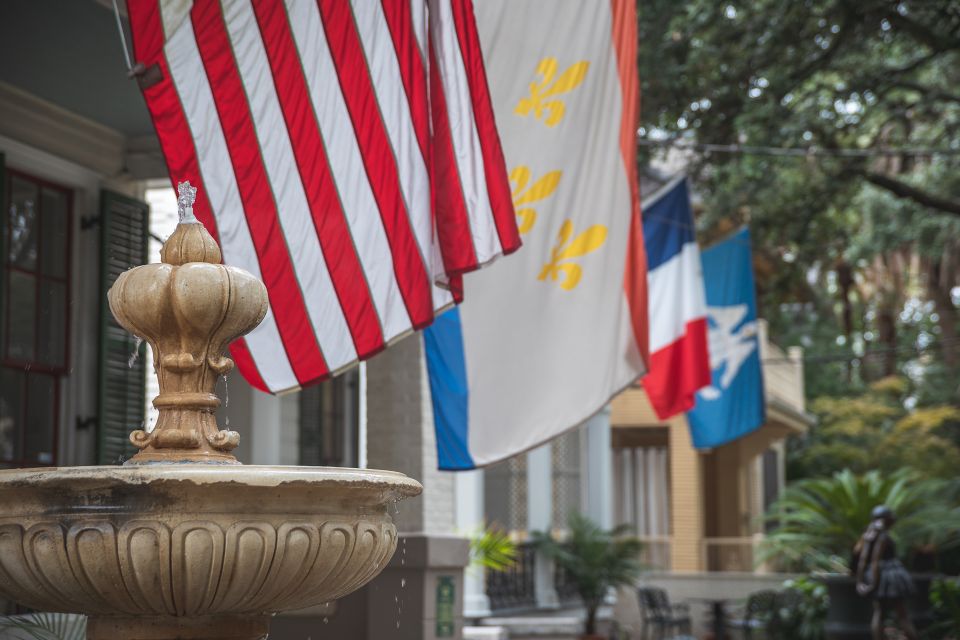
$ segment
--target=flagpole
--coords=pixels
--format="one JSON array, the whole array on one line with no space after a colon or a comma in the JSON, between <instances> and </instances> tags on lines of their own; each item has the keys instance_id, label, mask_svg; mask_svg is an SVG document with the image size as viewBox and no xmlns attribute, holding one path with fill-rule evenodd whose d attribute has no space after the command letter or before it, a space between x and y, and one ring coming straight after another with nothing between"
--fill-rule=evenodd
<instances>
[{"instance_id":1,"label":"flagpole","mask_svg":"<svg viewBox=\"0 0 960 640\"><path fill-rule=\"evenodd\" d=\"M362 469L367 468L367 379L366 362L361 361L358 366L359 370L358 393L358 415L357 466Z\"/></svg>"},{"instance_id":2,"label":"flagpole","mask_svg":"<svg viewBox=\"0 0 960 640\"><path fill-rule=\"evenodd\" d=\"M123 50L126 65L128 72L132 72L132 63L122 24L122 22L117 0L112 0L112 3L118 30Z\"/></svg>"}]
</instances>

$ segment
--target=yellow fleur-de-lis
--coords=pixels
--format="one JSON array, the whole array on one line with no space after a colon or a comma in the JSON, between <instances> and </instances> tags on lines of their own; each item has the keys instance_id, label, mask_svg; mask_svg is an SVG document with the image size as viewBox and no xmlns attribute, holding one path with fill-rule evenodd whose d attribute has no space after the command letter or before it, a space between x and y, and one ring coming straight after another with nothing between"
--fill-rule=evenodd
<instances>
[{"instance_id":1,"label":"yellow fleur-de-lis","mask_svg":"<svg viewBox=\"0 0 960 640\"><path fill-rule=\"evenodd\" d=\"M537 279L543 281L549 277L556 282L563 276L559 284L562 289L571 290L577 286L582 276L582 267L576 263L564 261L583 256L599 248L606 241L608 230L604 225L593 225L580 233L571 242L574 232L573 223L568 219L563 222L558 234L557 243L551 251L551 260L544 265Z\"/></svg>"},{"instance_id":2,"label":"yellow fleur-de-lis","mask_svg":"<svg viewBox=\"0 0 960 640\"><path fill-rule=\"evenodd\" d=\"M514 112L524 117L533 111L535 118L543 121L547 126L553 127L561 121L565 113L565 104L563 100L547 100L552 97L569 92L581 84L585 79L590 63L586 61L579 61L568 68L553 82L558 69L557 59L552 57L546 57L539 62L536 72L543 79L539 82L533 82L529 84L530 96L519 100Z\"/></svg>"},{"instance_id":3,"label":"yellow fleur-de-lis","mask_svg":"<svg viewBox=\"0 0 960 640\"><path fill-rule=\"evenodd\" d=\"M525 234L534 226L537 216L537 212L534 208L523 206L546 198L556 190L562 174L559 170L546 173L528 188L526 188L533 174L527 166L519 165L510 172L509 179L514 186L511 193L516 214L519 219L518 228L520 234Z\"/></svg>"}]
</instances>

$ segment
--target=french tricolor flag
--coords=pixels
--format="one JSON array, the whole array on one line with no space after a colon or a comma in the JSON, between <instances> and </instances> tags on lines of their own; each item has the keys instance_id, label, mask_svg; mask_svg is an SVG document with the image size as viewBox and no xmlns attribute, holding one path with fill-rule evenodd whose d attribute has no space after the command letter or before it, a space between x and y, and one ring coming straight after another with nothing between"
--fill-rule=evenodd
<instances>
[{"instance_id":1,"label":"french tricolor flag","mask_svg":"<svg viewBox=\"0 0 960 640\"><path fill-rule=\"evenodd\" d=\"M647 252L650 338L650 369L641 382L660 420L693 409L696 391L711 383L707 338L707 311L700 254L696 239L686 177L680 177L667 184L642 205L644 243Z\"/></svg>"}]
</instances>

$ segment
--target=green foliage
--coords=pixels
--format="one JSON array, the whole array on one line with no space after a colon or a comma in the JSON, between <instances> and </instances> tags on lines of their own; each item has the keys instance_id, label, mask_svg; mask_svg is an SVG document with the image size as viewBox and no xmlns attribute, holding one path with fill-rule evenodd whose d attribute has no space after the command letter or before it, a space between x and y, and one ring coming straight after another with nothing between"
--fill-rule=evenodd
<instances>
[{"instance_id":1,"label":"green foliage","mask_svg":"<svg viewBox=\"0 0 960 640\"><path fill-rule=\"evenodd\" d=\"M810 404L818 420L817 426L807 437L792 441L788 458L790 477L826 477L840 469L848 469L856 473L864 473L874 468L889 475L903 467L909 467L928 477L953 478L960 463L960 408L953 405L936 405L907 410L904 405L914 388L904 377L889 377L871 383L863 393L846 397L822 396Z\"/></svg>"},{"instance_id":2,"label":"green foliage","mask_svg":"<svg viewBox=\"0 0 960 640\"><path fill-rule=\"evenodd\" d=\"M931 584L929 597L933 608L935 621L931 628L929 637L941 638L946 637L960 637L960 580L953 578L940 578Z\"/></svg>"},{"instance_id":3,"label":"green foliage","mask_svg":"<svg viewBox=\"0 0 960 640\"><path fill-rule=\"evenodd\" d=\"M495 526L489 526L471 537L470 544L471 565L480 566L492 571L505 571L516 563L518 552L517 545L506 532Z\"/></svg>"},{"instance_id":4,"label":"green foliage","mask_svg":"<svg viewBox=\"0 0 960 640\"><path fill-rule=\"evenodd\" d=\"M760 315L769 321L771 339L782 346L799 345L807 348L806 387L809 398L853 398L861 409L872 382L896 374L909 381L910 390L899 397L900 411L960 405L960 317L957 313L960 261L960 154L921 157L885 153L892 148L960 148L960 39L960 13L953 2L865 0L750 0L650 0L640 3L639 61L643 95L641 131L647 138L666 138L705 143L855 149L884 153L871 157L780 157L756 154L694 153L689 169L701 205L696 224L705 244L744 223L751 226ZM795 470L804 475L828 475L845 467L869 468L869 453L838 438L825 438ZM960 430L942 421L923 442L930 453L943 443L932 436L960 445ZM646 166L660 153L645 147L639 159ZM892 429L893 416L873 416ZM952 461L944 459L935 472L941 475Z\"/></svg>"},{"instance_id":5,"label":"green foliage","mask_svg":"<svg viewBox=\"0 0 960 640\"><path fill-rule=\"evenodd\" d=\"M12 640L83 640L86 636L86 617L74 614L56 613L36 613L27 615L4 617L0 618L0 637Z\"/></svg>"},{"instance_id":6,"label":"green foliage","mask_svg":"<svg viewBox=\"0 0 960 640\"><path fill-rule=\"evenodd\" d=\"M960 14L950 4L908 0L892 3L885 0L810 0L800 3L787 0L716 1L706 0L653 0L640 3L640 73L644 98L643 124L646 129L693 137L705 142L772 145L870 148L912 146L948 147L960 131L960 98L951 89L960 82ZM740 175L759 174L761 165L768 163L775 173L749 182L753 187L740 200L745 205L761 205L756 189L773 191L782 181L791 193L809 193L817 204L857 193L869 170L885 169L857 159L814 163L798 157L784 170L784 160L720 156L703 158L702 166L732 165ZM784 222L796 229L824 210L806 210L800 221L784 216ZM941 184L944 194L958 193ZM956 169L954 159L942 162Z\"/></svg>"},{"instance_id":7,"label":"green foliage","mask_svg":"<svg viewBox=\"0 0 960 640\"><path fill-rule=\"evenodd\" d=\"M635 538L627 537L629 527L619 527L612 530L605 530L589 519L579 514L572 514L569 519L569 536L561 541L544 532L534 532L533 539L539 550L554 560L573 582L588 611L586 634L594 633L595 615L609 590L634 584L641 571L639 559L642 543Z\"/></svg>"},{"instance_id":8,"label":"green foliage","mask_svg":"<svg viewBox=\"0 0 960 640\"><path fill-rule=\"evenodd\" d=\"M789 597L785 599L790 605L780 607L776 614L776 618L770 626L767 637L776 640L821 640L824 636L824 626L829 602L826 586L816 580L806 577L802 577L784 582L784 589Z\"/></svg>"},{"instance_id":9,"label":"green foliage","mask_svg":"<svg viewBox=\"0 0 960 640\"><path fill-rule=\"evenodd\" d=\"M841 571L850 569L852 549L869 523L871 509L880 504L888 505L897 515L898 519L892 533L900 554L909 562L917 554L937 553L957 546L960 542L960 511L957 507L955 488L947 481L923 478L913 471L903 470L887 475L874 471L859 475L845 469L829 478L813 478L794 482L770 508L766 518L777 526L764 541L760 551L761 560L789 570L809 571L816 570Z\"/></svg>"}]
</instances>

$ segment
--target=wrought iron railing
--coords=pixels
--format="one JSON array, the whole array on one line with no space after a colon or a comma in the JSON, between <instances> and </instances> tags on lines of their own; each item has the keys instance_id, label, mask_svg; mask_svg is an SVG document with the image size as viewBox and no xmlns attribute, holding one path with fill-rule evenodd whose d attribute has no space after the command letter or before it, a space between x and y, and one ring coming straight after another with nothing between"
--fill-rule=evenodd
<instances>
[{"instance_id":1,"label":"wrought iron railing","mask_svg":"<svg viewBox=\"0 0 960 640\"><path fill-rule=\"evenodd\" d=\"M535 547L531 542L518 544L517 562L505 571L486 571L486 592L490 602L491 610L500 613L535 608L537 604L536 597L536 564L538 560L542 562L553 562L542 555L538 558ZM574 604L579 598L576 585L566 571L555 562L551 572L545 575L553 575L555 592L560 604Z\"/></svg>"},{"instance_id":2,"label":"wrought iron railing","mask_svg":"<svg viewBox=\"0 0 960 640\"><path fill-rule=\"evenodd\" d=\"M537 608L536 581L537 561L552 562L549 558L537 555L534 544L530 542L518 543L517 563L505 571L485 571L486 590L491 610L497 613L512 612ZM644 545L640 560L642 567L647 570L660 570L669 569L670 555L670 536L647 536L640 538ZM550 572L543 571L542 577L553 575L553 586L557 599L561 605L575 605L579 600L577 586L567 571L559 564L554 562Z\"/></svg>"},{"instance_id":3,"label":"wrought iron railing","mask_svg":"<svg viewBox=\"0 0 960 640\"><path fill-rule=\"evenodd\" d=\"M535 578L536 562L536 554L533 545L529 543L521 543L518 547L517 561L509 568L503 571L486 571L486 592L490 602L491 610L499 612L532 608L536 606Z\"/></svg>"},{"instance_id":4,"label":"wrought iron railing","mask_svg":"<svg viewBox=\"0 0 960 640\"><path fill-rule=\"evenodd\" d=\"M554 563L554 588L558 599L561 604L571 604L579 601L579 595L576 584L571 578L570 574L564 569L562 565Z\"/></svg>"}]
</instances>

